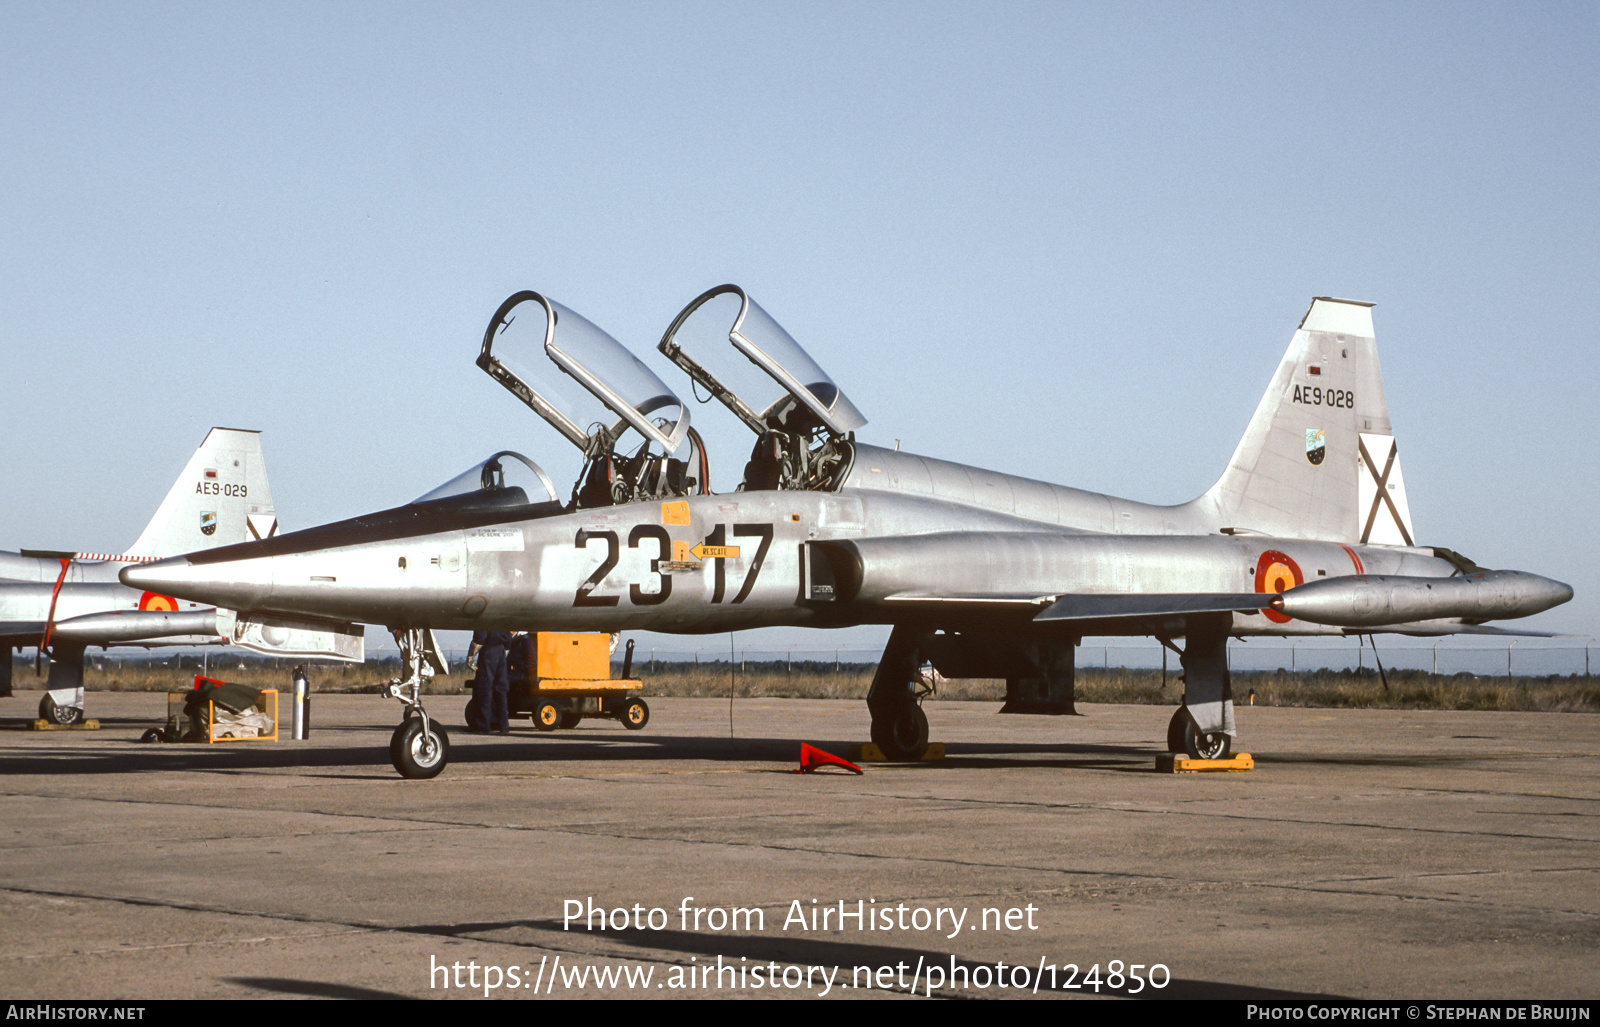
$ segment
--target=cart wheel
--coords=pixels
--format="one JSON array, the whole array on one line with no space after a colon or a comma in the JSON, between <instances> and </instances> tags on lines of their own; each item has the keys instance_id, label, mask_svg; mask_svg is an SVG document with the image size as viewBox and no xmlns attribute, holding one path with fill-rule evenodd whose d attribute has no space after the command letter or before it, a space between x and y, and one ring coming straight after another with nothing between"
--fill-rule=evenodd
<instances>
[{"instance_id":1,"label":"cart wheel","mask_svg":"<svg viewBox=\"0 0 1600 1027\"><path fill-rule=\"evenodd\" d=\"M579 725L583 718L583 714L575 711L562 712L559 725L561 729L568 730L575 728Z\"/></svg>"},{"instance_id":2,"label":"cart wheel","mask_svg":"<svg viewBox=\"0 0 1600 1027\"><path fill-rule=\"evenodd\" d=\"M396 729L392 737L390 749L391 761L401 776L411 779L429 779L438 775L447 763L449 743L446 731L437 722L433 726L433 742L424 733L422 718L412 718L403 721Z\"/></svg>"},{"instance_id":3,"label":"cart wheel","mask_svg":"<svg viewBox=\"0 0 1600 1027\"><path fill-rule=\"evenodd\" d=\"M153 727L148 729L140 736L140 743L154 743L164 741L165 737L165 733L163 729Z\"/></svg>"},{"instance_id":4,"label":"cart wheel","mask_svg":"<svg viewBox=\"0 0 1600 1027\"><path fill-rule=\"evenodd\" d=\"M644 700L639 698L631 698L626 700L621 710L619 719L628 730L639 730L644 728L649 721L650 713L648 706Z\"/></svg>"},{"instance_id":5,"label":"cart wheel","mask_svg":"<svg viewBox=\"0 0 1600 1027\"><path fill-rule=\"evenodd\" d=\"M533 718L536 728L541 731L553 731L562 726L564 715L554 702L546 700L537 704L533 712Z\"/></svg>"}]
</instances>

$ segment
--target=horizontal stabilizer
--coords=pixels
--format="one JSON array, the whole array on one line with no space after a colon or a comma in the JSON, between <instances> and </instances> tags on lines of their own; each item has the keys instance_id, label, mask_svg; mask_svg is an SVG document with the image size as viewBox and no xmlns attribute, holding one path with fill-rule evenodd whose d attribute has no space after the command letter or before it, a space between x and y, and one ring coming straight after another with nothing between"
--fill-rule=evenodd
<instances>
[{"instance_id":1,"label":"horizontal stabilizer","mask_svg":"<svg viewBox=\"0 0 1600 1027\"><path fill-rule=\"evenodd\" d=\"M1159 617L1231 612L1254 613L1268 606L1274 597L1261 593L1231 594L1112 594L1064 595L1033 619L1038 622L1143 617Z\"/></svg>"}]
</instances>

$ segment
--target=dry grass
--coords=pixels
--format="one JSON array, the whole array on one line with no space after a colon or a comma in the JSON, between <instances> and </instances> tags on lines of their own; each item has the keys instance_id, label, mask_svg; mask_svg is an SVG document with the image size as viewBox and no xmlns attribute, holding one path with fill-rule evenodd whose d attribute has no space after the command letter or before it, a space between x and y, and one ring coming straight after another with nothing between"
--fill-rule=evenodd
<instances>
[{"instance_id":1,"label":"dry grass","mask_svg":"<svg viewBox=\"0 0 1600 1027\"><path fill-rule=\"evenodd\" d=\"M1389 672L1387 688L1376 672L1320 671L1292 673L1278 672L1240 672L1232 675L1236 702L1270 706L1580 712L1600 712L1600 679L1580 675L1506 678L1460 674L1436 677L1424 671L1398 670ZM633 676L644 678L645 695L707 697L759 697L865 699L876 665L797 661L791 666L778 661L769 663L658 664L655 674L636 664ZM1163 684L1160 670L1079 668L1075 694L1083 702L1175 705L1182 695L1175 673ZM92 691L164 691L188 688L200 667L195 657L184 657L180 666L139 661L109 661L86 672L86 686ZM307 668L313 690L324 692L375 692L380 684L399 673L398 663L371 661L363 665L316 663ZM211 664L210 676L255 687L289 689L293 662L234 658ZM1003 701L1005 682L991 679L943 680L930 700ZM40 689L44 683L30 664L15 664L14 684L17 689ZM465 676L434 678L429 694L458 694L468 688Z\"/></svg>"},{"instance_id":2,"label":"dry grass","mask_svg":"<svg viewBox=\"0 0 1600 1027\"><path fill-rule=\"evenodd\" d=\"M361 665L331 662L313 663L309 661L240 659L211 660L205 673L214 679L248 685L258 689L276 688L286 692L292 689L292 669L298 664L305 664L312 691L343 693L375 693L380 685L401 672L397 661L382 662L373 660ZM87 690L116 692L175 691L192 687L195 675L203 673L200 659L186 655L180 660L170 657L164 661L128 661L104 660L102 666L86 666L85 685ZM43 689L45 675L35 675L31 662L25 667L14 664L13 687L19 689ZM435 679L426 690L429 694L453 694L463 691L466 679L460 675Z\"/></svg>"}]
</instances>

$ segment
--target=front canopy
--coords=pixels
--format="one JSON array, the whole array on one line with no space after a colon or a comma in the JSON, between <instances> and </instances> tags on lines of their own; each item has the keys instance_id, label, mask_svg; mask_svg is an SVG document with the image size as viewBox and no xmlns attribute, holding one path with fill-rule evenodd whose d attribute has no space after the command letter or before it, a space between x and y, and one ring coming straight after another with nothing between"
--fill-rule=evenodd
<instances>
[{"instance_id":1,"label":"front canopy","mask_svg":"<svg viewBox=\"0 0 1600 1027\"><path fill-rule=\"evenodd\" d=\"M506 505L560 501L553 484L542 468L524 455L513 451L500 451L481 461L412 502L425 503L461 496L482 494L486 499L493 496L506 496Z\"/></svg>"}]
</instances>

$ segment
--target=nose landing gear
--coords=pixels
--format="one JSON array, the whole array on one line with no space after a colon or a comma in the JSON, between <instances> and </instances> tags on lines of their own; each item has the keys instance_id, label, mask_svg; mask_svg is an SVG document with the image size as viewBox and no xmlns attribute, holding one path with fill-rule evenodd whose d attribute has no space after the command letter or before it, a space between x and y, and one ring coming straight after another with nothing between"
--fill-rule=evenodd
<instances>
[{"instance_id":1,"label":"nose landing gear","mask_svg":"<svg viewBox=\"0 0 1600 1027\"><path fill-rule=\"evenodd\" d=\"M400 647L402 663L407 672L407 677L391 679L383 688L380 694L404 703L401 723L392 736L390 746L391 762L401 776L410 779L430 779L440 774L448 762L449 738L443 726L432 721L422 704L421 691L423 683L437 673L447 673L448 669L430 629L393 629L392 633Z\"/></svg>"}]
</instances>

